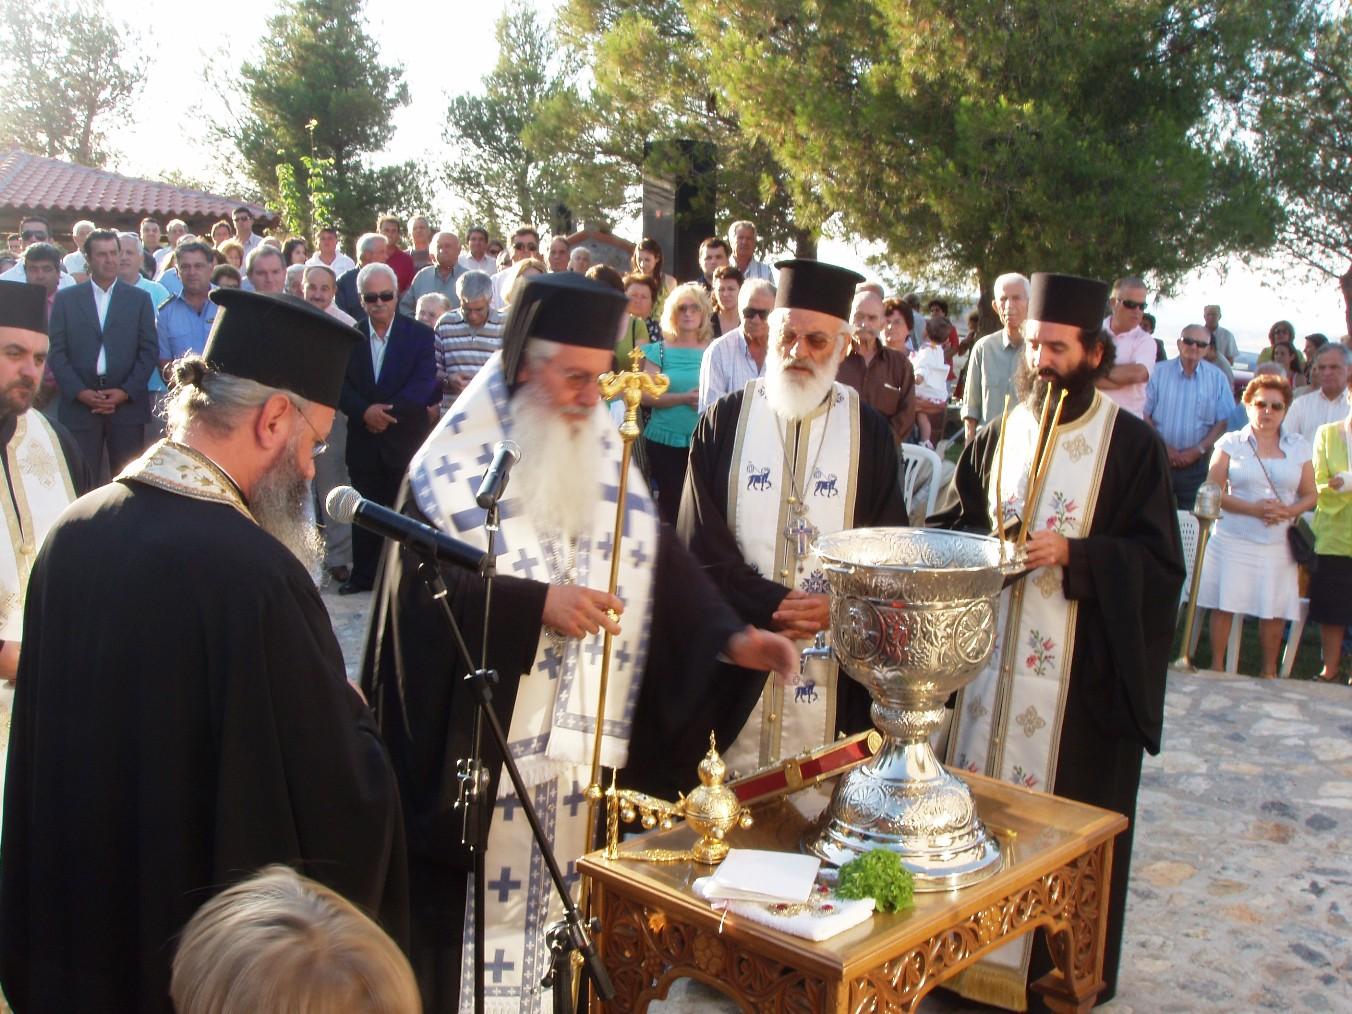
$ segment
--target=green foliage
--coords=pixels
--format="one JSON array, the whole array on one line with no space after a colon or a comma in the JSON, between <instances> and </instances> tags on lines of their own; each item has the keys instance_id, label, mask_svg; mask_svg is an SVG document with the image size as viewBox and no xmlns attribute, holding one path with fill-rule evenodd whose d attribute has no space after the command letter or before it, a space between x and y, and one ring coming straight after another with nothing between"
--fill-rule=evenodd
<instances>
[{"instance_id":1,"label":"green foliage","mask_svg":"<svg viewBox=\"0 0 1352 1014\"><path fill-rule=\"evenodd\" d=\"M0 49L7 55L6 98L0 106L0 149L14 147L88 166L104 167L108 159L105 131L111 120L126 113L145 77L145 59L134 55L137 39L127 25L107 19L100 7L84 0L46 0L40 4L24 0L0 0Z\"/></svg>"},{"instance_id":2,"label":"green foliage","mask_svg":"<svg viewBox=\"0 0 1352 1014\"><path fill-rule=\"evenodd\" d=\"M257 62L246 63L237 75L246 106L240 121L215 128L217 136L238 154L247 176L269 202L285 204L277 166L286 163L295 182L287 222L292 231L312 236L315 226L331 221L348 235L373 229L377 213L387 210L404 215L428 204L425 173L414 163L373 169L367 157L385 147L392 111L410 100L400 67L381 64L378 45L367 32L362 0L285 0L268 24L272 43ZM323 179L317 183L309 178L317 170Z\"/></svg>"},{"instance_id":3,"label":"green foliage","mask_svg":"<svg viewBox=\"0 0 1352 1014\"><path fill-rule=\"evenodd\" d=\"M1093 6L1074 0L966 0L722 0L717 4L687 3L691 26L708 51L743 131L764 142L788 171L794 204L832 210L850 233L881 242L903 274L973 273L987 296L992 279L1003 270L1053 269L1111 278L1129 271L1147 274L1166 291L1191 269L1221 257L1264 248L1271 243L1280 211L1243 146L1220 131L1231 86L1268 34L1281 32L1286 0L1185 4L1156 0L1109 0Z\"/></svg>"},{"instance_id":4,"label":"green foliage","mask_svg":"<svg viewBox=\"0 0 1352 1014\"><path fill-rule=\"evenodd\" d=\"M483 225L494 235L506 235L523 222L550 231L561 225L560 218L613 220L623 207L626 180L623 165L606 150L606 139L591 122L576 115L584 100L574 82L576 63L557 49L550 26L529 6L517 6L500 17L495 33L500 55L494 68L483 80L483 95L458 95L450 101L444 137L464 154L442 170L442 181L470 207L470 222Z\"/></svg>"},{"instance_id":5,"label":"green foliage","mask_svg":"<svg viewBox=\"0 0 1352 1014\"><path fill-rule=\"evenodd\" d=\"M896 854L884 849L875 849L844 864L840 869L835 893L842 898L851 899L874 898L878 911L895 912L910 908L913 904L914 877L903 865Z\"/></svg>"}]
</instances>

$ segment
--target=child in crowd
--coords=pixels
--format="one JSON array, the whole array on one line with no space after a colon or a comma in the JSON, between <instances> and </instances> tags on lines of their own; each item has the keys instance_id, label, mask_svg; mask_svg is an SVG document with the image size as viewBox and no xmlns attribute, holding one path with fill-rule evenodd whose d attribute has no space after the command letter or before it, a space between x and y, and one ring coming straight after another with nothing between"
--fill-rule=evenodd
<instances>
[{"instance_id":1,"label":"child in crowd","mask_svg":"<svg viewBox=\"0 0 1352 1014\"><path fill-rule=\"evenodd\" d=\"M945 318L931 317L925 321L923 331L923 346L910 356L916 380L917 418L920 444L932 450L934 446L933 432L937 421L941 438L944 415L947 408L949 366L945 359L943 346L951 326Z\"/></svg>"}]
</instances>

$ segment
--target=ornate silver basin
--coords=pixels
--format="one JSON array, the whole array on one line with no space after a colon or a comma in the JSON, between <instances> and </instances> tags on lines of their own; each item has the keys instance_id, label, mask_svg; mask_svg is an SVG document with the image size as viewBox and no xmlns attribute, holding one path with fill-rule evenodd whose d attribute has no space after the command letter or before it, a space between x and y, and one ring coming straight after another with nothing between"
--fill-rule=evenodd
<instances>
[{"instance_id":1,"label":"ornate silver basin","mask_svg":"<svg viewBox=\"0 0 1352 1014\"><path fill-rule=\"evenodd\" d=\"M999 596L1006 575L1015 569L1008 546L1002 562L1000 543L993 537L918 528L850 530L818 539L816 550L830 585L832 640L835 654L847 674L870 690L872 719L885 738L874 758L842 777L822 818L803 840L805 849L836 866L877 847L893 850L915 877L916 891L946 890L973 884L997 872L1001 864L1000 848L977 817L967 785L946 771L934 755L928 737L944 723L946 698L976 677L991 654L995 639Z\"/></svg>"}]
</instances>

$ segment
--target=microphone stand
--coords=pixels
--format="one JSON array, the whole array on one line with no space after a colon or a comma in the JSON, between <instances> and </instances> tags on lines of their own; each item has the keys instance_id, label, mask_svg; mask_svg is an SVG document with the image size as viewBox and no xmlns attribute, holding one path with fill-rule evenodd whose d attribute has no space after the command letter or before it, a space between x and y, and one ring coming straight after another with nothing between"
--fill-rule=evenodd
<instances>
[{"instance_id":1,"label":"microphone stand","mask_svg":"<svg viewBox=\"0 0 1352 1014\"><path fill-rule=\"evenodd\" d=\"M560 1014L572 1014L571 993L568 988L575 952L587 969L599 997L608 1002L615 991L590 935L598 929L593 920L586 920L572 900L557 861L508 746L507 736L491 705L493 687L499 675L486 667L492 586L496 570L496 537L500 527L497 503L488 509L485 526L489 534L489 551L480 571L485 581L484 641L480 664L477 668L448 602L448 590L431 548L410 540L404 544L421 556L417 571L443 615L468 672L464 678L474 692L477 705L472 736L472 756L457 762L457 777L461 786L455 807L462 809L462 843L469 845L473 853L474 957L474 1008L477 1014L483 1014L485 995L484 975L485 855L493 801L487 799L488 774L481 760L481 735L486 726L496 746L565 912L563 920L548 927L546 936L551 952L551 970L540 985L553 987L554 1010Z\"/></svg>"}]
</instances>

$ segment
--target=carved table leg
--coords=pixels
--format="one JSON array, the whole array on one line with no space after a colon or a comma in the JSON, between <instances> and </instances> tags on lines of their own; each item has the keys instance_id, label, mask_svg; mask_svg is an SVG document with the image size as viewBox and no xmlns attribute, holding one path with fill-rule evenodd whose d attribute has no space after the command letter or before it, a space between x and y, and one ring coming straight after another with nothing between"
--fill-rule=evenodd
<instances>
[{"instance_id":1,"label":"carved table leg","mask_svg":"<svg viewBox=\"0 0 1352 1014\"><path fill-rule=\"evenodd\" d=\"M1048 931L1048 944L1056 969L1032 985L1032 989L1042 995L1049 1009L1056 1012L1086 1012L1092 1009L1105 984L1102 978L1112 859L1113 842L1111 838L1085 857L1087 864L1077 882L1074 895L1066 912L1064 927Z\"/></svg>"}]
</instances>

